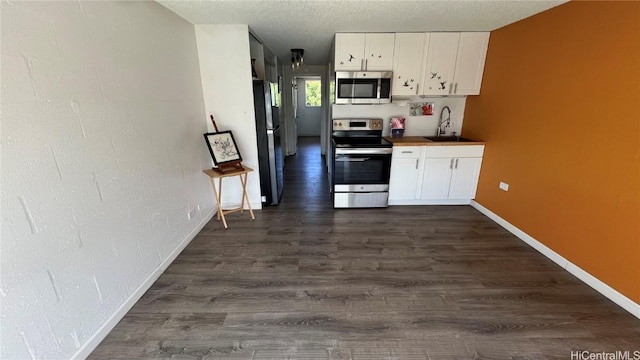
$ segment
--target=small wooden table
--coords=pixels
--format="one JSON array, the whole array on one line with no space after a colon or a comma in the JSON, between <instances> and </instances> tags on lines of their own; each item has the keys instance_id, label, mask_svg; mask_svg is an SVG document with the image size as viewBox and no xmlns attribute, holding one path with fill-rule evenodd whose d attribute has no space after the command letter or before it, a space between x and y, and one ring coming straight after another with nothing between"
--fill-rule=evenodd
<instances>
[{"instance_id":1,"label":"small wooden table","mask_svg":"<svg viewBox=\"0 0 640 360\"><path fill-rule=\"evenodd\" d=\"M222 219L225 229L228 228L225 216L226 214L238 211L243 212L245 202L247 205L252 219L256 220L250 204L246 189L247 181L247 174L254 170L244 165L242 170L227 172L223 173L215 169L211 169L203 170L204 173L209 176L213 189L216 202L218 207L217 216L218 220ZM243 189L242 200L240 206L233 209L223 210L221 205L222 183L222 178L231 177L233 176L239 176L242 184L242 191ZM216 190L215 179L218 179L218 190Z\"/></svg>"}]
</instances>

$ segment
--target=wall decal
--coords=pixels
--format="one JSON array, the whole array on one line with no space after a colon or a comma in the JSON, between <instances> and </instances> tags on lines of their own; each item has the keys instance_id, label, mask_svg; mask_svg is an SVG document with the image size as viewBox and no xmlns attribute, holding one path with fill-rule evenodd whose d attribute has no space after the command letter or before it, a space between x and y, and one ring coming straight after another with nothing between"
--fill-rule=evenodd
<instances>
[{"instance_id":1,"label":"wall decal","mask_svg":"<svg viewBox=\"0 0 640 360\"><path fill-rule=\"evenodd\" d=\"M402 86L404 87L408 87L409 89L413 89L413 85L409 83L414 83L414 79L408 79L410 80L405 80Z\"/></svg>"}]
</instances>

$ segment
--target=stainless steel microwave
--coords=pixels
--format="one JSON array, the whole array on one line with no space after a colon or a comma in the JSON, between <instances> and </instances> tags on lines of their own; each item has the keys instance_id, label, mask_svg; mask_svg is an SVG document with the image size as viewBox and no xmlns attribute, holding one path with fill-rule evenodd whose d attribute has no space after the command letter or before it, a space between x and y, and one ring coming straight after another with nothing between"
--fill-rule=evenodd
<instances>
[{"instance_id":1,"label":"stainless steel microwave","mask_svg":"<svg viewBox=\"0 0 640 360\"><path fill-rule=\"evenodd\" d=\"M346 72L336 71L335 96L335 104L382 104L391 102L391 84L392 72L380 72L370 71Z\"/></svg>"}]
</instances>

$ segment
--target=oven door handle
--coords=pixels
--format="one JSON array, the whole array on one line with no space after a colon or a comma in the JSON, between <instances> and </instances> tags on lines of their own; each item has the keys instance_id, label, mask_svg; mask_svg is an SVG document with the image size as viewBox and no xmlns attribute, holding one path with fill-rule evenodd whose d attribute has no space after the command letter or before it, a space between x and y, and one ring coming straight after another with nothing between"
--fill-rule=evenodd
<instances>
[{"instance_id":1,"label":"oven door handle","mask_svg":"<svg viewBox=\"0 0 640 360\"><path fill-rule=\"evenodd\" d=\"M336 161L343 162L364 162L370 160L370 158L366 157L367 158L362 158L344 157L338 157L334 160Z\"/></svg>"},{"instance_id":2,"label":"oven door handle","mask_svg":"<svg viewBox=\"0 0 640 360\"><path fill-rule=\"evenodd\" d=\"M335 148L335 154L338 155L344 154L345 155L366 155L387 154L392 154L392 148L369 148L351 149L347 149Z\"/></svg>"}]
</instances>

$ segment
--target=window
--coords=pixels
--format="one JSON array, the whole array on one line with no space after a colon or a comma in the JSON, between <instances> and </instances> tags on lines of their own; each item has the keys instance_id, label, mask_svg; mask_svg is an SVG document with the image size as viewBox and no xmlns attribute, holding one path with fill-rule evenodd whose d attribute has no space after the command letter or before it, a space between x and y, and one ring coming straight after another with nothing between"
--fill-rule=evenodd
<instances>
[{"instance_id":1,"label":"window","mask_svg":"<svg viewBox=\"0 0 640 360\"><path fill-rule=\"evenodd\" d=\"M335 102L335 81L330 81L329 86L329 104L334 104Z\"/></svg>"},{"instance_id":2,"label":"window","mask_svg":"<svg viewBox=\"0 0 640 360\"><path fill-rule=\"evenodd\" d=\"M305 103L307 107L317 107L321 106L321 80L305 80Z\"/></svg>"}]
</instances>

